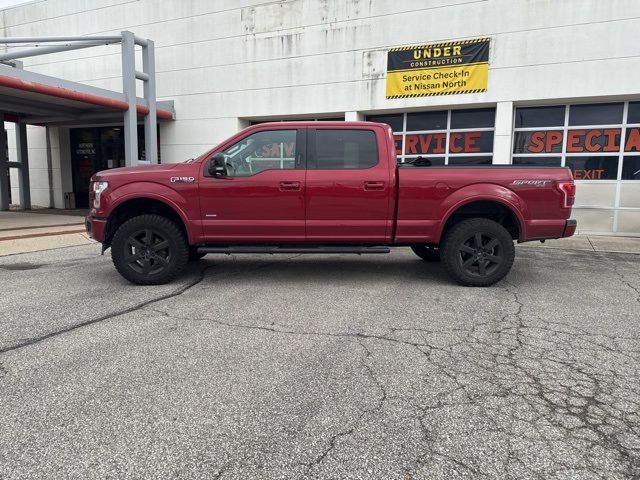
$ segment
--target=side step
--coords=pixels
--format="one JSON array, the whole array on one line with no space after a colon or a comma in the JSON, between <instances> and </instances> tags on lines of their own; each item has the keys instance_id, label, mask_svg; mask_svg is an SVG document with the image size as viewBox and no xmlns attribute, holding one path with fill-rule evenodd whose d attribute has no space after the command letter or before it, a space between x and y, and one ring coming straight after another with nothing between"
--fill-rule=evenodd
<instances>
[{"instance_id":1,"label":"side step","mask_svg":"<svg viewBox=\"0 0 640 480\"><path fill-rule=\"evenodd\" d=\"M213 253L236 254L335 254L342 254L346 253L355 254L383 254L390 253L390 248L382 246L314 246L305 247L295 246L292 247L268 246L205 246L197 249L198 253Z\"/></svg>"}]
</instances>

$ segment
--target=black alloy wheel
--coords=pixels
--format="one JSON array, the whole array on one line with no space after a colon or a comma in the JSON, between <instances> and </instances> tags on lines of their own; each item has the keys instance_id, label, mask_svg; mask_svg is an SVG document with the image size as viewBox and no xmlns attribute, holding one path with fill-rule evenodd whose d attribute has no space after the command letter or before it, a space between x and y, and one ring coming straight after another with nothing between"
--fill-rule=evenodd
<instances>
[{"instance_id":1,"label":"black alloy wheel","mask_svg":"<svg viewBox=\"0 0 640 480\"><path fill-rule=\"evenodd\" d=\"M163 235L163 233L153 228L148 227L131 233L125 241L125 261L131 269L141 274L151 276L159 273L164 269L168 267L171 253L169 246L169 242Z\"/></svg>"},{"instance_id":2,"label":"black alloy wheel","mask_svg":"<svg viewBox=\"0 0 640 480\"><path fill-rule=\"evenodd\" d=\"M501 248L499 239L490 233L476 232L462 243L459 247L460 259L462 263L462 267L468 275L483 277L490 275L498 269L505 259Z\"/></svg>"},{"instance_id":3,"label":"black alloy wheel","mask_svg":"<svg viewBox=\"0 0 640 480\"><path fill-rule=\"evenodd\" d=\"M500 224L492 220L484 218L471 218L463 221L453 226L446 234L441 246L441 257L446 270L459 284L470 286L489 286L502 279L510 270L514 260L515 250L511 234Z\"/></svg>"},{"instance_id":4,"label":"black alloy wheel","mask_svg":"<svg viewBox=\"0 0 640 480\"><path fill-rule=\"evenodd\" d=\"M112 259L115 267L122 276L133 283L141 285L155 285L167 283L184 270L189 258L189 248L184 234L170 219L157 215L149 214L135 217L123 223L115 233L112 243Z\"/></svg>"}]
</instances>

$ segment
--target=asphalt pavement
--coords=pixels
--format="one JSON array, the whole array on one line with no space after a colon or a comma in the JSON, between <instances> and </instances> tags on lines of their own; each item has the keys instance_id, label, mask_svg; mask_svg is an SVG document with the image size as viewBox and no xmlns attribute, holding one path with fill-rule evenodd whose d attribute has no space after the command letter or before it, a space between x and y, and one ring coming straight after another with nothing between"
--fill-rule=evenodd
<instances>
[{"instance_id":1,"label":"asphalt pavement","mask_svg":"<svg viewBox=\"0 0 640 480\"><path fill-rule=\"evenodd\" d=\"M96 244L0 257L0 479L208 478L217 479L290 478L353 479L640 479L640 255L518 247L514 268L506 280L489 289L454 286L439 265L422 262L406 248L381 256L211 256L190 265L188 274L174 283L158 287L134 287L120 277Z\"/></svg>"}]
</instances>

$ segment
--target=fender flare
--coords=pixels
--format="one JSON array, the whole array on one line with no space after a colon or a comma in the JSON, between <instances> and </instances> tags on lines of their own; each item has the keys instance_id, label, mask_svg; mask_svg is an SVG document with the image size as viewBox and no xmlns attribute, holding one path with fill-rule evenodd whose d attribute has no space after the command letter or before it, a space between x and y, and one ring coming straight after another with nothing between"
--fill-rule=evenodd
<instances>
[{"instance_id":1,"label":"fender flare","mask_svg":"<svg viewBox=\"0 0 640 480\"><path fill-rule=\"evenodd\" d=\"M139 199L150 199L164 204L175 212L179 217L183 223L184 229L190 244L193 240L189 227L189 220L184 210L178 203L186 203L179 193L166 186L153 182L134 182L119 187L110 193L109 198L110 209L107 213L108 218L111 218L113 212L119 207L127 201Z\"/></svg>"},{"instance_id":2,"label":"fender flare","mask_svg":"<svg viewBox=\"0 0 640 480\"><path fill-rule=\"evenodd\" d=\"M499 204L508 209L514 216L518 223L519 231L519 239L526 238L526 225L524 213L526 214L526 207L515 193L507 188L500 185L486 184L476 184L468 186L456 191L443 202L440 218L442 218L437 231L437 240L440 241L445 225L456 211L468 204L480 201L485 201Z\"/></svg>"}]
</instances>

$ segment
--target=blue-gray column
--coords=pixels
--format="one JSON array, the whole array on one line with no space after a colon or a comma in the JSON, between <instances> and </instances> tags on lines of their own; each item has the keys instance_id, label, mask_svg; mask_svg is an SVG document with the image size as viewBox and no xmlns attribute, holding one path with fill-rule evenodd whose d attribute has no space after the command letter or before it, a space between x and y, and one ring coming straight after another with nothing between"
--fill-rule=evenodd
<instances>
[{"instance_id":1,"label":"blue-gray column","mask_svg":"<svg viewBox=\"0 0 640 480\"><path fill-rule=\"evenodd\" d=\"M155 73L155 61L154 42L148 39L142 49L143 71L147 77L144 81L144 96L148 103L149 112L144 118L145 146L145 159L151 163L158 163L157 138L157 117L156 96Z\"/></svg>"},{"instance_id":2,"label":"blue-gray column","mask_svg":"<svg viewBox=\"0 0 640 480\"><path fill-rule=\"evenodd\" d=\"M8 165L7 140L6 133L4 126L4 114L0 112L0 210L8 210L9 208L10 197L8 173L9 168Z\"/></svg>"},{"instance_id":3,"label":"blue-gray column","mask_svg":"<svg viewBox=\"0 0 640 480\"><path fill-rule=\"evenodd\" d=\"M129 107L124 116L125 162L125 166L134 166L138 164L137 123L137 108L135 65L135 37L133 33L128 31L122 31L122 62L123 92Z\"/></svg>"},{"instance_id":4,"label":"blue-gray column","mask_svg":"<svg viewBox=\"0 0 640 480\"><path fill-rule=\"evenodd\" d=\"M16 140L17 160L20 165L18 172L18 178L20 197L20 208L23 210L31 210L29 166L28 154L27 133L27 125L23 123L16 123Z\"/></svg>"}]
</instances>

